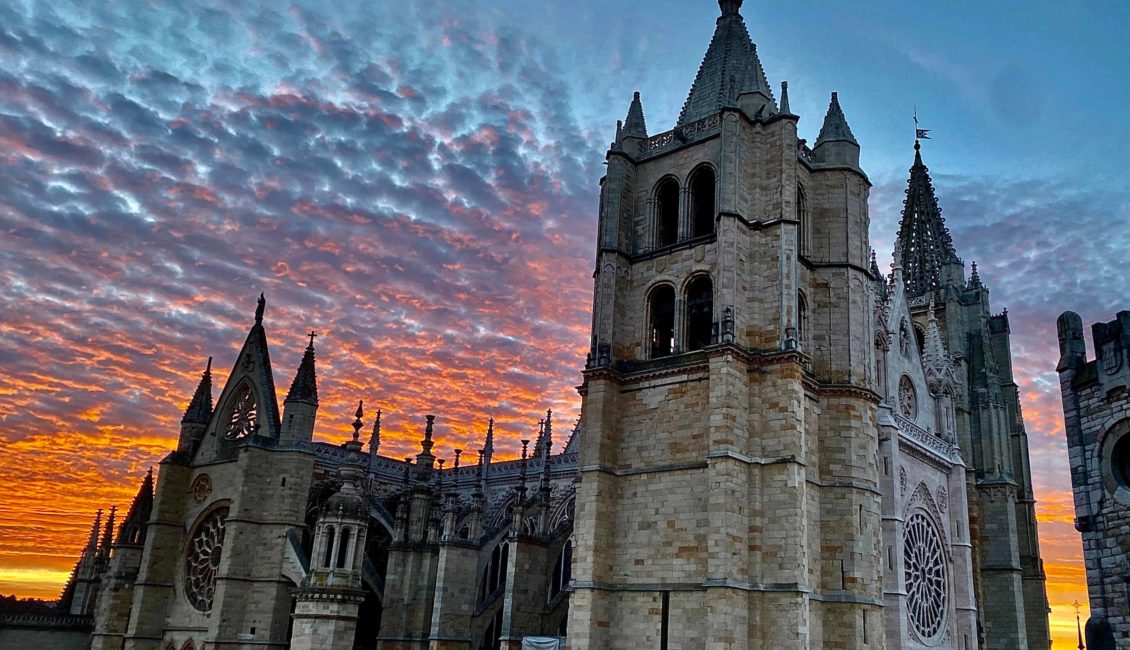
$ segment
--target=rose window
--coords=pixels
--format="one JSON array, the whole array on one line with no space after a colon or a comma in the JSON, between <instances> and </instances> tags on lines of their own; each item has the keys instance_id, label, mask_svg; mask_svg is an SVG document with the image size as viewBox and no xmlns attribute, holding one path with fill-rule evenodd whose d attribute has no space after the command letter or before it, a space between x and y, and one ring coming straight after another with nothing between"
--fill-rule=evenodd
<instances>
[{"instance_id":1,"label":"rose window","mask_svg":"<svg viewBox=\"0 0 1130 650\"><path fill-rule=\"evenodd\" d=\"M936 640L944 631L948 597L946 568L940 535L935 525L921 512L915 512L906 521L904 544L904 575L906 586L908 615L912 628L923 641Z\"/></svg>"},{"instance_id":2,"label":"rose window","mask_svg":"<svg viewBox=\"0 0 1130 650\"><path fill-rule=\"evenodd\" d=\"M226 506L211 511L197 526L190 540L186 556L184 578L186 596L193 607L202 612L210 611L212 607L218 568L220 563L225 531L225 525L229 510Z\"/></svg>"},{"instance_id":3,"label":"rose window","mask_svg":"<svg viewBox=\"0 0 1130 650\"><path fill-rule=\"evenodd\" d=\"M913 420L917 414L917 402L916 393L909 376L903 375L900 380L899 385L899 404L902 415Z\"/></svg>"},{"instance_id":4,"label":"rose window","mask_svg":"<svg viewBox=\"0 0 1130 650\"><path fill-rule=\"evenodd\" d=\"M258 427L257 410L257 405L250 386L244 383L238 391L233 401L233 406L228 421L225 436L230 439L241 438L255 433Z\"/></svg>"}]
</instances>

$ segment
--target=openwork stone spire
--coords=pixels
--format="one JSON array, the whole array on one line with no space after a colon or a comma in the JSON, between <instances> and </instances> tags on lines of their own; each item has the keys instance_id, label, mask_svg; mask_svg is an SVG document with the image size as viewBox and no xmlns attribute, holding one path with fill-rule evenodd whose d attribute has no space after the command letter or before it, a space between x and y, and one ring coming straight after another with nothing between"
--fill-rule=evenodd
<instances>
[{"instance_id":1,"label":"openwork stone spire","mask_svg":"<svg viewBox=\"0 0 1130 650\"><path fill-rule=\"evenodd\" d=\"M210 420L213 410L211 372L212 357L208 357L206 368L198 385L191 401L182 419L182 423L207 424Z\"/></svg>"},{"instance_id":2,"label":"openwork stone spire","mask_svg":"<svg viewBox=\"0 0 1130 650\"><path fill-rule=\"evenodd\" d=\"M761 93L768 99L775 113L774 98L754 45L739 11L742 2L738 0L719 0L721 15L718 19L716 29L681 112L677 124L682 126L717 113L725 106L733 106L739 93Z\"/></svg>"},{"instance_id":3,"label":"openwork stone spire","mask_svg":"<svg viewBox=\"0 0 1130 650\"><path fill-rule=\"evenodd\" d=\"M310 332L310 341L305 351L285 401L302 401L317 405L318 401L315 361L314 339L317 334Z\"/></svg>"},{"instance_id":4,"label":"openwork stone spire","mask_svg":"<svg viewBox=\"0 0 1130 650\"><path fill-rule=\"evenodd\" d=\"M914 298L940 287L942 267L948 263L961 263L956 254L950 234L944 223L927 168L923 163L920 152L920 144L916 141L914 162L911 168L898 237L898 244L908 298Z\"/></svg>"}]
</instances>

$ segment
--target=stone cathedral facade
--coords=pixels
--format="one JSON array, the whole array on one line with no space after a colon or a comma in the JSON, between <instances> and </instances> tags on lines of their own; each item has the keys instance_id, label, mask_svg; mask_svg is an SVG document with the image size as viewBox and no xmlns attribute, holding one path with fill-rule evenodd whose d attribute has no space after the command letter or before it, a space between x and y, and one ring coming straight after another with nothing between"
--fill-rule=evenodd
<instances>
[{"instance_id":1,"label":"stone cathedral facade","mask_svg":"<svg viewBox=\"0 0 1130 650\"><path fill-rule=\"evenodd\" d=\"M815 143L800 139L784 82L774 94L735 0L721 0L716 29L674 129L649 135L638 92L607 153L607 176L601 178L591 344L581 381L581 419L563 436L551 413L533 419L519 460L494 459L494 423L485 421L482 447L437 459L443 418L421 418L416 456L396 459L380 453L380 411L328 415L354 420L353 439L339 446L313 441L319 403L313 337L280 408L266 339L264 299L225 385L214 403L209 366L184 416L177 446L144 483L122 526L97 524L62 601L72 613L93 617L92 648L120 650L376 648L387 650L522 648L523 640L562 638L569 648L947 648L1048 648L1047 611L1023 424L1010 364L1007 314L993 315L975 266L969 278L953 247L917 144L891 273L880 273L869 242L868 178L858 163L860 149L834 92Z\"/></svg>"}]
</instances>

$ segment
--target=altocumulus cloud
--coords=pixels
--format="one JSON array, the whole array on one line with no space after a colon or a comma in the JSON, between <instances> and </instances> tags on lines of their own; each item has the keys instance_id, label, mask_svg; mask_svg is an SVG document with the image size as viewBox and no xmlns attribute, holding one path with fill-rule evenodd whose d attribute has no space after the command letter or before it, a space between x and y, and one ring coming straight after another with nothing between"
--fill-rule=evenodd
<instances>
[{"instance_id":1,"label":"altocumulus cloud","mask_svg":"<svg viewBox=\"0 0 1130 650\"><path fill-rule=\"evenodd\" d=\"M0 230L1 336L1 479L18 487L0 506L4 564L66 570L93 508L128 499L137 475L166 452L206 356L215 355L221 381L248 325L256 294L265 289L276 374L285 388L310 328L320 332L321 436L334 438L346 430L355 399L386 409L387 452L411 453L422 413L440 414L442 447L474 448L490 414L514 440L529 432L545 407L558 410L563 432L576 412L575 385L587 336L595 189L601 149L577 123L553 51L523 35L431 7L426 17L406 8L397 27L357 10L326 19L298 6L175 3L161 6L138 2L102 7L33 4L0 6ZM41 499L63 487L65 495L47 511ZM43 540L44 525L59 533Z\"/></svg>"}]
</instances>

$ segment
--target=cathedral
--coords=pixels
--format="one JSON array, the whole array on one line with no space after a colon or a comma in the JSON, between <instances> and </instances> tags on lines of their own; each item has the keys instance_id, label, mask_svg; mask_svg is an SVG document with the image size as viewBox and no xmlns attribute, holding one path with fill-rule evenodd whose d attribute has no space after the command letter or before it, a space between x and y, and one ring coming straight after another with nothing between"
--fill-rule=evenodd
<instances>
[{"instance_id":1,"label":"cathedral","mask_svg":"<svg viewBox=\"0 0 1130 650\"><path fill-rule=\"evenodd\" d=\"M353 438L341 445L314 441L319 399L313 336L280 405L268 348L266 301L260 296L253 323L215 400L209 363L183 417L176 446L144 480L126 516L97 519L60 604L94 622L89 646L97 650L295 649L475 650L565 647L576 649L941 648L952 650L1049 648L1048 607L1038 541L1026 435L1011 365L1008 314L991 312L985 281L957 255L917 141L890 273L880 272L869 240L868 177L860 165L860 148L834 91L815 142L800 138L785 83L771 87L736 0L720 0L716 28L673 129L650 134L637 92L606 153L606 175L600 179L590 347L580 381L581 417L565 427L550 412L534 417L519 459L496 459L494 423L484 417L481 446L439 460L432 449L443 437L443 418L427 415L415 423L420 451L404 459L381 453L381 412L359 403L354 413L327 416L353 419Z\"/></svg>"}]
</instances>

